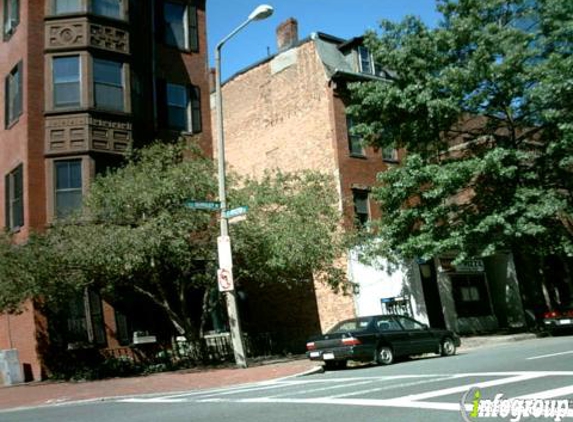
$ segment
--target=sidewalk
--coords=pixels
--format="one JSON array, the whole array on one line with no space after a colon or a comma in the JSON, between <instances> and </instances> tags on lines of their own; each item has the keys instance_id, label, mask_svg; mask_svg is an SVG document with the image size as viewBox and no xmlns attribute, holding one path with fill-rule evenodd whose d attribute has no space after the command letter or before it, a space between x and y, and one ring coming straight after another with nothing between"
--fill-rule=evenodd
<instances>
[{"instance_id":1,"label":"sidewalk","mask_svg":"<svg viewBox=\"0 0 573 422\"><path fill-rule=\"evenodd\" d=\"M40 382L24 384L7 387L0 387L0 410L21 407L31 407L76 401L105 399L110 397L165 393L214 388L246 383L257 382L291 376L303 373L317 367L316 363L302 358L291 360L254 366L244 369L229 368L206 370L188 370L156 374L141 377L119 378L88 382Z\"/></svg>"},{"instance_id":2,"label":"sidewalk","mask_svg":"<svg viewBox=\"0 0 573 422\"><path fill-rule=\"evenodd\" d=\"M0 388L0 410L22 407L30 407L86 400L101 400L112 397L138 395L166 393L222 387L253 382L257 382L298 375L316 369L320 366L301 356L293 359L278 361L269 361L264 364L253 365L246 369L225 368L221 369L188 370L156 374L138 377L112 379L88 382L38 382ZM536 338L535 334L527 333L519 334L478 336L472 337L463 337L460 352Z\"/></svg>"}]
</instances>

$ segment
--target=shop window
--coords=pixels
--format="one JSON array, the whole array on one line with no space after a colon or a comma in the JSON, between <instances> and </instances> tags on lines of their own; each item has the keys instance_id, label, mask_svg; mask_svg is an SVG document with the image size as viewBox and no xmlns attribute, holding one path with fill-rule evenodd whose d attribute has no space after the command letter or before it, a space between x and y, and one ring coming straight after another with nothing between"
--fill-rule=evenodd
<instances>
[{"instance_id":1,"label":"shop window","mask_svg":"<svg viewBox=\"0 0 573 422\"><path fill-rule=\"evenodd\" d=\"M16 230L24 225L23 193L23 166L19 165L16 169L9 173L5 178L5 225L8 230Z\"/></svg>"},{"instance_id":2,"label":"shop window","mask_svg":"<svg viewBox=\"0 0 573 422\"><path fill-rule=\"evenodd\" d=\"M487 288L486 280L484 274L450 274L456 311L458 317L476 317L492 315L492 310Z\"/></svg>"}]
</instances>

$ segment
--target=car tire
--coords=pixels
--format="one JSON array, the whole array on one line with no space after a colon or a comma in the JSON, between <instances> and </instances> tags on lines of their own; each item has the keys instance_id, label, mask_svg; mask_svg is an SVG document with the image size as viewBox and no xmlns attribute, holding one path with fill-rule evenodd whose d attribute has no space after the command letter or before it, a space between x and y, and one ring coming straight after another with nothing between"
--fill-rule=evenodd
<instances>
[{"instance_id":1,"label":"car tire","mask_svg":"<svg viewBox=\"0 0 573 422\"><path fill-rule=\"evenodd\" d=\"M447 337L442 340L442 341L440 345L440 355L443 356L451 356L455 354L456 352L456 347L454 342L452 338L448 337Z\"/></svg>"},{"instance_id":2,"label":"car tire","mask_svg":"<svg viewBox=\"0 0 573 422\"><path fill-rule=\"evenodd\" d=\"M376 352L376 363L380 365L388 365L392 364L394 360L394 356L392 348L387 346L379 346Z\"/></svg>"}]
</instances>

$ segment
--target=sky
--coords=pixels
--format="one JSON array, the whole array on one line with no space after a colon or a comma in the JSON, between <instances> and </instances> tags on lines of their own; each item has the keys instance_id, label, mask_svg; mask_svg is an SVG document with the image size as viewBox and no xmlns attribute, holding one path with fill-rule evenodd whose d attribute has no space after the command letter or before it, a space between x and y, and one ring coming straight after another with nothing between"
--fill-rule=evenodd
<instances>
[{"instance_id":1,"label":"sky","mask_svg":"<svg viewBox=\"0 0 573 422\"><path fill-rule=\"evenodd\" d=\"M252 22L224 45L222 52L222 75L224 79L277 51L275 34L276 26L292 16L298 21L300 40L315 32L322 32L346 39L361 35L368 29L376 30L381 19L399 21L408 14L419 16L426 23L431 26L435 25L439 19L434 0L260 0L207 0L207 30L210 66L214 68L214 49L217 43L248 18L248 15L260 4L265 3L274 7L274 14L265 20Z\"/></svg>"}]
</instances>

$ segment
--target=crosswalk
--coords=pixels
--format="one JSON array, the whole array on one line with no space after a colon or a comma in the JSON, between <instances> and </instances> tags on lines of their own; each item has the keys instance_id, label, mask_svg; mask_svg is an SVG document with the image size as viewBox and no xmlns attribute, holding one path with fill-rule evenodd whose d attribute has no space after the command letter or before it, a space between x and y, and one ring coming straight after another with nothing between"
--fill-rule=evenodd
<instances>
[{"instance_id":1,"label":"crosswalk","mask_svg":"<svg viewBox=\"0 0 573 422\"><path fill-rule=\"evenodd\" d=\"M231 387L159 396L126 398L118 401L126 403L217 403L221 402L251 404L263 403L381 407L428 409L459 412L461 399L469 390L477 388L482 392L482 397L492 397L503 392L506 398L567 399L573 397L573 371L522 371L520 372L486 372L443 374L429 374L374 376L312 376L282 379ZM573 417L573 401L570 401L567 417ZM467 410L471 410L471 403L464 403Z\"/></svg>"}]
</instances>

